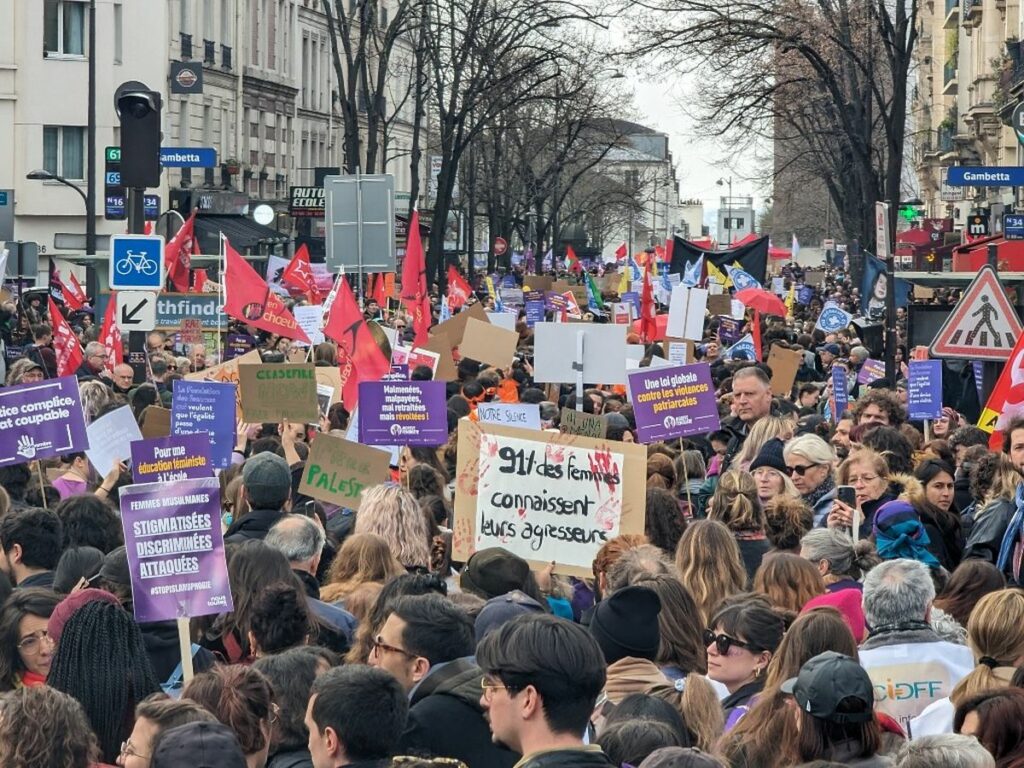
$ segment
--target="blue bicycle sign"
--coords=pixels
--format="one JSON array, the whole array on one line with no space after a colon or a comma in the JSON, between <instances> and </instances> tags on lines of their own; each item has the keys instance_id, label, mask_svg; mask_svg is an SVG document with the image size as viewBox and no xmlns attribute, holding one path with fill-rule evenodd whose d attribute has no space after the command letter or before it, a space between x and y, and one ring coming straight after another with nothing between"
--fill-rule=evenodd
<instances>
[{"instance_id":1,"label":"blue bicycle sign","mask_svg":"<svg viewBox=\"0 0 1024 768\"><path fill-rule=\"evenodd\" d=\"M116 235L111 237L111 250L109 280L111 289L146 289L159 291L162 287L163 277L164 239L158 236L140 235Z\"/></svg>"}]
</instances>

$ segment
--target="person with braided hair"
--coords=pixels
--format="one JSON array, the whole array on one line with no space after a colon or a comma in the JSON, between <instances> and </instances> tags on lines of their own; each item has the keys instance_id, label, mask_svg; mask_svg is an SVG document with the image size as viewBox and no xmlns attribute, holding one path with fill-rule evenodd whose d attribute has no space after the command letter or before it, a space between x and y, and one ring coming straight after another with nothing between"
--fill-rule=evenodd
<instances>
[{"instance_id":1,"label":"person with braided hair","mask_svg":"<svg viewBox=\"0 0 1024 768\"><path fill-rule=\"evenodd\" d=\"M70 695L81 704L99 742L102 760L112 765L120 754L121 744L133 731L135 705L161 689L150 662L140 631L132 617L106 593L109 600L87 595L92 600L81 605L83 594L100 590L84 590L62 601L51 617L47 633L58 644L47 679L48 686ZM68 617L67 604L72 607L73 611Z\"/></svg>"}]
</instances>

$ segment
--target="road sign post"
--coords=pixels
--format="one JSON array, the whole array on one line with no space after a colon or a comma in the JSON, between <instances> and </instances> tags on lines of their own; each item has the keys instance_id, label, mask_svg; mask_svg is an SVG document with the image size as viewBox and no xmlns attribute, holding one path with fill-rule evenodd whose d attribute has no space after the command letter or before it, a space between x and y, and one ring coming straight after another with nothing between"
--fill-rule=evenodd
<instances>
[{"instance_id":1,"label":"road sign post","mask_svg":"<svg viewBox=\"0 0 1024 768\"><path fill-rule=\"evenodd\" d=\"M156 325L157 303L157 293L149 291L118 291L116 295L117 304L115 316L118 327L124 332L140 331L145 332L153 330Z\"/></svg>"},{"instance_id":2,"label":"road sign post","mask_svg":"<svg viewBox=\"0 0 1024 768\"><path fill-rule=\"evenodd\" d=\"M110 287L117 290L128 289L158 291L163 287L164 273L164 238L157 235L113 235L111 240L110 267L109 271Z\"/></svg>"}]
</instances>

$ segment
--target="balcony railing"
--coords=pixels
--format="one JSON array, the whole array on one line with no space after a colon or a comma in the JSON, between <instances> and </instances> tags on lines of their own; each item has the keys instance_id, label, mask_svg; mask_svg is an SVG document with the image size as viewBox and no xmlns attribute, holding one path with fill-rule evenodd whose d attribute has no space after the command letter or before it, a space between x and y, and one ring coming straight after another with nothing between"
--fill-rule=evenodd
<instances>
[{"instance_id":1,"label":"balcony railing","mask_svg":"<svg viewBox=\"0 0 1024 768\"><path fill-rule=\"evenodd\" d=\"M182 59L192 59L192 36L184 33L180 33L180 46Z\"/></svg>"}]
</instances>

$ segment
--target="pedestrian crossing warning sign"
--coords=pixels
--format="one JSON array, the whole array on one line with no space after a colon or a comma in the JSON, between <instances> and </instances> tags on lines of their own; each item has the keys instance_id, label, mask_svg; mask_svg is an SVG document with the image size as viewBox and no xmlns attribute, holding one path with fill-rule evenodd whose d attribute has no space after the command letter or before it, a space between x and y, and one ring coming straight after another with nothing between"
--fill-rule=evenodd
<instances>
[{"instance_id":1,"label":"pedestrian crossing warning sign","mask_svg":"<svg viewBox=\"0 0 1024 768\"><path fill-rule=\"evenodd\" d=\"M930 345L931 354L936 357L976 360L1002 361L1008 359L1014 346L1024 329L1018 316L994 269L986 264L969 286Z\"/></svg>"}]
</instances>

